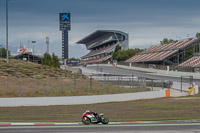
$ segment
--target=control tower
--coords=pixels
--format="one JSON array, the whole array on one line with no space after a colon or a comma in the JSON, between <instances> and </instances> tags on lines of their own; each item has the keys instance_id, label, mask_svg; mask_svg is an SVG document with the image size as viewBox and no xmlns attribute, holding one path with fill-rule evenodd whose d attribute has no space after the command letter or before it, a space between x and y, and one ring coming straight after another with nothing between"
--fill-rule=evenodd
<instances>
[{"instance_id":1,"label":"control tower","mask_svg":"<svg viewBox=\"0 0 200 133\"><path fill-rule=\"evenodd\" d=\"M62 31L62 59L64 60L68 59L68 54L69 56L68 51L68 39L69 41L68 36L68 31L71 30L71 22L70 13L68 12L66 13L61 13L60 12L59 17L60 31Z\"/></svg>"}]
</instances>

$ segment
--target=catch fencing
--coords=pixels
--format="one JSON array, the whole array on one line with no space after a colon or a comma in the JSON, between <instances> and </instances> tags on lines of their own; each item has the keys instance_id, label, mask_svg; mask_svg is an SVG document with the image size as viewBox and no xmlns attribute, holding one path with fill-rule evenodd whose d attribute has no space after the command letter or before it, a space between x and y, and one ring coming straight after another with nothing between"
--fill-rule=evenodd
<instances>
[{"instance_id":1,"label":"catch fencing","mask_svg":"<svg viewBox=\"0 0 200 133\"><path fill-rule=\"evenodd\" d=\"M168 81L161 80L149 79L141 77L137 77L133 75L132 76L112 75L91 75L87 76L75 74L73 76L67 77L39 77L35 76L30 78L20 77L0 77L0 97L27 97L50 96L71 96L92 95L115 94L124 93L128 93L148 91L158 90L166 88L169 88L172 83Z\"/></svg>"}]
</instances>

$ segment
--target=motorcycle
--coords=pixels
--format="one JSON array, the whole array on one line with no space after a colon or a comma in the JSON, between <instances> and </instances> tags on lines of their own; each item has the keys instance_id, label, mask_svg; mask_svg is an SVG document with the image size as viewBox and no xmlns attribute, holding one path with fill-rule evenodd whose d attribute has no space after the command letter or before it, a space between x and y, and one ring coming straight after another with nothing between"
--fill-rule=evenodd
<instances>
[{"instance_id":1,"label":"motorcycle","mask_svg":"<svg viewBox=\"0 0 200 133\"><path fill-rule=\"evenodd\" d=\"M84 113L82 117L82 120L83 124L88 125L92 123L93 124L99 124L97 123L108 124L109 123L109 119L103 116L105 115L103 113L99 114L95 117L95 115L93 113L89 114Z\"/></svg>"}]
</instances>

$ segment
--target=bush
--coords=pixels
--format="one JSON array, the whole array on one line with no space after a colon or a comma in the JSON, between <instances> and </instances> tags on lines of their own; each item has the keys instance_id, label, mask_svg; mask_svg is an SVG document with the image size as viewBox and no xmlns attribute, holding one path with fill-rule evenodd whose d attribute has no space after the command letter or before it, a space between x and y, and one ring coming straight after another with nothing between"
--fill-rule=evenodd
<instances>
[{"instance_id":1,"label":"bush","mask_svg":"<svg viewBox=\"0 0 200 133\"><path fill-rule=\"evenodd\" d=\"M121 47L117 46L115 50L112 55L112 59L114 60L121 61L125 61L135 55L137 55L135 54L143 51L143 49L135 48L135 49L121 50Z\"/></svg>"},{"instance_id":2,"label":"bush","mask_svg":"<svg viewBox=\"0 0 200 133\"><path fill-rule=\"evenodd\" d=\"M42 61L42 65L53 66L54 67L58 67L59 69L60 65L58 56L56 56L53 52L52 57L50 54L46 53L45 52L44 57Z\"/></svg>"},{"instance_id":3,"label":"bush","mask_svg":"<svg viewBox=\"0 0 200 133\"><path fill-rule=\"evenodd\" d=\"M6 58L7 56L7 52L5 48L0 48L0 58ZM8 55L10 58L10 51L8 51Z\"/></svg>"}]
</instances>

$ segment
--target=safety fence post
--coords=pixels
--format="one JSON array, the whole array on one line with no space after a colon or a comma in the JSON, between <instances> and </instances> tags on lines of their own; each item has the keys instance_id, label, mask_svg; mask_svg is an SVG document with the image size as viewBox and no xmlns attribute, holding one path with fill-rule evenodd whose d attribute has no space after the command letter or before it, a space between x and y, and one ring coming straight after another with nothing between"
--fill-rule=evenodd
<instances>
[{"instance_id":1,"label":"safety fence post","mask_svg":"<svg viewBox=\"0 0 200 133\"><path fill-rule=\"evenodd\" d=\"M34 76L34 91L38 90L37 89L37 85L36 76Z\"/></svg>"},{"instance_id":2,"label":"safety fence post","mask_svg":"<svg viewBox=\"0 0 200 133\"><path fill-rule=\"evenodd\" d=\"M44 94L44 98L46 95L46 90L45 92L46 88L45 90L46 86L45 83L43 88Z\"/></svg>"},{"instance_id":3,"label":"safety fence post","mask_svg":"<svg viewBox=\"0 0 200 133\"><path fill-rule=\"evenodd\" d=\"M88 96L88 80L87 82L86 88L87 94Z\"/></svg>"},{"instance_id":4,"label":"safety fence post","mask_svg":"<svg viewBox=\"0 0 200 133\"><path fill-rule=\"evenodd\" d=\"M69 96L69 89L68 85L66 85L67 91L67 96Z\"/></svg>"},{"instance_id":5,"label":"safety fence post","mask_svg":"<svg viewBox=\"0 0 200 133\"><path fill-rule=\"evenodd\" d=\"M21 75L19 78L19 82L20 92L20 98L22 95L22 88L21 81L22 83L21 79Z\"/></svg>"},{"instance_id":6,"label":"safety fence post","mask_svg":"<svg viewBox=\"0 0 200 133\"><path fill-rule=\"evenodd\" d=\"M5 81L6 89L4 93L5 96L6 94L6 93L8 90L8 79L9 78L5 77Z\"/></svg>"},{"instance_id":7,"label":"safety fence post","mask_svg":"<svg viewBox=\"0 0 200 133\"><path fill-rule=\"evenodd\" d=\"M181 77L181 94L182 92L182 75Z\"/></svg>"}]
</instances>

